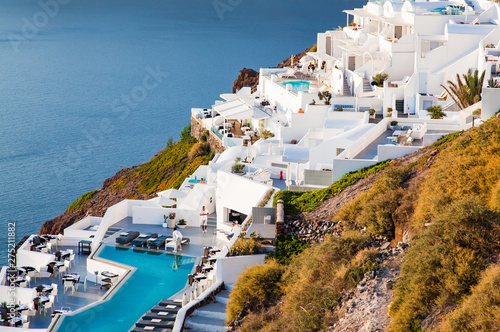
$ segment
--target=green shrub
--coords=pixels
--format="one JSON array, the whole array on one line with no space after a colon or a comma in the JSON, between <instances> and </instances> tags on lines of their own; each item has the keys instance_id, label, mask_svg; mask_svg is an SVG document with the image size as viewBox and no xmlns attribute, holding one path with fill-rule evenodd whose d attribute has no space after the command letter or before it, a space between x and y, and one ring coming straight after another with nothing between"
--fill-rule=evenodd
<instances>
[{"instance_id":1,"label":"green shrub","mask_svg":"<svg viewBox=\"0 0 500 332\"><path fill-rule=\"evenodd\" d=\"M241 158L237 157L235 160L235 162L232 167L233 174L234 173L243 173L243 172L245 165L241 163Z\"/></svg>"},{"instance_id":2,"label":"green shrub","mask_svg":"<svg viewBox=\"0 0 500 332\"><path fill-rule=\"evenodd\" d=\"M396 126L398 123L399 122L394 120L390 122L391 127L392 126Z\"/></svg>"},{"instance_id":3,"label":"green shrub","mask_svg":"<svg viewBox=\"0 0 500 332\"><path fill-rule=\"evenodd\" d=\"M268 139L269 138L274 137L274 134L269 130L265 130L261 133L260 137L264 139Z\"/></svg>"},{"instance_id":4,"label":"green shrub","mask_svg":"<svg viewBox=\"0 0 500 332\"><path fill-rule=\"evenodd\" d=\"M383 87L383 82L388 79L388 74L386 73L379 73L372 77L373 80L371 84L379 87Z\"/></svg>"},{"instance_id":5,"label":"green shrub","mask_svg":"<svg viewBox=\"0 0 500 332\"><path fill-rule=\"evenodd\" d=\"M336 107L336 109L337 112L342 112L343 110L344 109L340 106Z\"/></svg>"},{"instance_id":6,"label":"green shrub","mask_svg":"<svg viewBox=\"0 0 500 332\"><path fill-rule=\"evenodd\" d=\"M288 237L283 237L278 240L275 246L275 251L270 253L269 256L275 258L278 263L283 264L288 264L294 256L304 251L309 245L301 241L295 236L286 236Z\"/></svg>"},{"instance_id":7,"label":"green shrub","mask_svg":"<svg viewBox=\"0 0 500 332\"><path fill-rule=\"evenodd\" d=\"M210 147L209 143L205 142L199 142L195 144L194 144L190 150L188 154L188 159L193 159L199 156L209 155L210 151Z\"/></svg>"},{"instance_id":8,"label":"green shrub","mask_svg":"<svg viewBox=\"0 0 500 332\"><path fill-rule=\"evenodd\" d=\"M229 254L230 256L253 255L260 254L264 253L264 251L260 244L258 240L252 237L248 239L242 238L238 238L233 245Z\"/></svg>"},{"instance_id":9,"label":"green shrub","mask_svg":"<svg viewBox=\"0 0 500 332\"><path fill-rule=\"evenodd\" d=\"M70 211L75 211L80 209L92 199L99 191L100 190L93 190L95 191L88 192L84 194L76 200L69 206L67 210Z\"/></svg>"},{"instance_id":10,"label":"green shrub","mask_svg":"<svg viewBox=\"0 0 500 332\"><path fill-rule=\"evenodd\" d=\"M171 146L166 148L148 162L140 166L131 173L117 180L111 185L117 190L121 189L132 179L140 179L140 183L137 187L138 191L148 195L155 192L178 187L182 184L186 177L190 175L201 165L207 164L209 160L209 155L202 155L189 160L188 154L191 149L197 142L193 137L189 136L180 141L176 142Z\"/></svg>"},{"instance_id":11,"label":"green shrub","mask_svg":"<svg viewBox=\"0 0 500 332\"><path fill-rule=\"evenodd\" d=\"M192 139L191 132L191 124L188 124L190 125L184 127L181 132L180 135L180 139L181 141L188 140Z\"/></svg>"},{"instance_id":12,"label":"green shrub","mask_svg":"<svg viewBox=\"0 0 500 332\"><path fill-rule=\"evenodd\" d=\"M369 114L370 116L374 116L376 112L376 110L372 108L369 109Z\"/></svg>"},{"instance_id":13,"label":"green shrub","mask_svg":"<svg viewBox=\"0 0 500 332\"><path fill-rule=\"evenodd\" d=\"M285 268L273 260L268 260L265 264L252 266L248 268L240 274L231 292L228 304L226 310L229 322L235 319L247 304L252 309L257 309L263 306L268 306L273 304L281 298L282 294L281 281Z\"/></svg>"},{"instance_id":14,"label":"green shrub","mask_svg":"<svg viewBox=\"0 0 500 332\"><path fill-rule=\"evenodd\" d=\"M206 131L202 134L200 138L200 142L207 142L209 134L209 131L208 130Z\"/></svg>"}]
</instances>

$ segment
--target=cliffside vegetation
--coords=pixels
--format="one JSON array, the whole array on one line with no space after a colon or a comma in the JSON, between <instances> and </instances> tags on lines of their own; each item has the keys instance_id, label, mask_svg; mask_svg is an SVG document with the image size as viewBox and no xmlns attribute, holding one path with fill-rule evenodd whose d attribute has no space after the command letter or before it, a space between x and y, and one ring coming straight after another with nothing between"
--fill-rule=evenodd
<instances>
[{"instance_id":1,"label":"cliffside vegetation","mask_svg":"<svg viewBox=\"0 0 500 332\"><path fill-rule=\"evenodd\" d=\"M500 298L497 293L500 282L499 256L500 244L500 119L492 119L480 127L449 135L427 148L407 157L350 174L323 190L307 192L280 192L275 199L284 199L287 214L307 214L358 180L366 177L369 172L375 174L372 185L333 213L330 218L338 225L338 235L325 238L324 242L313 244L302 252L285 260L270 260L265 265L253 268L245 283L237 283L230 300L230 320L238 316L241 331L321 331L337 322L342 314L340 307L344 298L368 270L380 268L377 258L379 251L373 249L374 242L386 239L410 241L395 288L394 300L389 308L392 322L389 331L497 331L500 325ZM260 291L259 274L271 270L281 276L274 279L272 296L267 297ZM237 311L243 307L243 313Z\"/></svg>"},{"instance_id":2,"label":"cliffside vegetation","mask_svg":"<svg viewBox=\"0 0 500 332\"><path fill-rule=\"evenodd\" d=\"M94 190L84 194L76 200L68 207L68 211L75 211L80 209L96 195L99 191L100 190Z\"/></svg>"},{"instance_id":3,"label":"cliffside vegetation","mask_svg":"<svg viewBox=\"0 0 500 332\"><path fill-rule=\"evenodd\" d=\"M83 195L70 205L65 213L44 223L40 232L56 234L75 222L79 221L87 215L98 216L103 216L107 208L125 199L146 199L154 197L158 191L180 186L186 177L190 175L201 165L207 164L214 154L205 145L201 149L197 148L200 143L190 135L189 125L181 132L179 141L175 142L170 138L166 147L145 164L121 170L111 178L104 181L102 189L93 191ZM193 149L197 150L189 159L188 155Z\"/></svg>"}]
</instances>

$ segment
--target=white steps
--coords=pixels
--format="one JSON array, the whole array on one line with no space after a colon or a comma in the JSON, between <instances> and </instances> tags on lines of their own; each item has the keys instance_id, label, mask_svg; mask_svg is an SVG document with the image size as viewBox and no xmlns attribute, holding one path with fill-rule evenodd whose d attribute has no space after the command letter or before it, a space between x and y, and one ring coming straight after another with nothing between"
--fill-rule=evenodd
<instances>
[{"instance_id":1,"label":"white steps","mask_svg":"<svg viewBox=\"0 0 500 332\"><path fill-rule=\"evenodd\" d=\"M227 289L222 291L215 296L216 302L208 304L195 310L190 317L187 318L185 322L185 330L192 332L216 332L227 331L228 327L224 324L227 318L226 313L226 306L229 300L229 290L233 285L226 285Z\"/></svg>"}]
</instances>

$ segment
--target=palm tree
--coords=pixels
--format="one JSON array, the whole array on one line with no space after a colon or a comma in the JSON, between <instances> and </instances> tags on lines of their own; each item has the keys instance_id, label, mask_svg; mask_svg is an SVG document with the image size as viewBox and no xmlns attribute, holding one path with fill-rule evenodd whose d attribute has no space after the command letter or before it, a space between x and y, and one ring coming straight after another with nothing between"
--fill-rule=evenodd
<instances>
[{"instance_id":1,"label":"palm tree","mask_svg":"<svg viewBox=\"0 0 500 332\"><path fill-rule=\"evenodd\" d=\"M462 109L464 109L480 101L483 82L485 74L484 70L479 77L478 70L475 70L473 74L470 68L467 73L462 75L464 82L458 73L457 76L457 82L455 83L449 80L447 82L449 86L448 88L443 85L441 85L445 90L453 99L458 106Z\"/></svg>"},{"instance_id":2,"label":"palm tree","mask_svg":"<svg viewBox=\"0 0 500 332\"><path fill-rule=\"evenodd\" d=\"M442 119L442 118L447 116L442 110L440 105L435 105L437 106L434 106L427 108L428 115L430 115L430 118L433 119Z\"/></svg>"}]
</instances>

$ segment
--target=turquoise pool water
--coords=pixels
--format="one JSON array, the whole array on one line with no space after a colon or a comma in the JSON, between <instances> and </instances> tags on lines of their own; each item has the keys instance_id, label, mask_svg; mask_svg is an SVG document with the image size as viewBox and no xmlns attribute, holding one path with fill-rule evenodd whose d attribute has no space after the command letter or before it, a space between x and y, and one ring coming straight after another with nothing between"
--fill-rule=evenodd
<instances>
[{"instance_id":1,"label":"turquoise pool water","mask_svg":"<svg viewBox=\"0 0 500 332\"><path fill-rule=\"evenodd\" d=\"M285 81L280 84L284 85L286 87L287 84L291 84L292 86L293 91L299 91L308 92L310 83L309 81L301 80L298 80L294 81Z\"/></svg>"},{"instance_id":2,"label":"turquoise pool water","mask_svg":"<svg viewBox=\"0 0 500 332\"><path fill-rule=\"evenodd\" d=\"M90 331L97 332L124 332L128 331L141 316L162 299L168 298L176 293L186 285L187 275L191 272L196 258L177 256L164 253L149 252L142 250L105 246L97 256L138 268L132 275L115 293L110 299L73 316L66 316L56 331L69 332L67 331L78 332Z\"/></svg>"}]
</instances>

